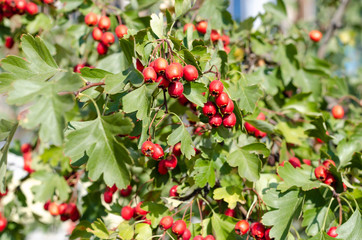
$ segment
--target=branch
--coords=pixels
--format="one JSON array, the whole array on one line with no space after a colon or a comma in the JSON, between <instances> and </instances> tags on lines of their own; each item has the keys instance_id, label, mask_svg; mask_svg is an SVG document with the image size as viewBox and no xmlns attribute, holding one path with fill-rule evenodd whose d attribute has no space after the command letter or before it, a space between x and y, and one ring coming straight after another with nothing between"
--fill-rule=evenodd
<instances>
[{"instance_id":1,"label":"branch","mask_svg":"<svg viewBox=\"0 0 362 240\"><path fill-rule=\"evenodd\" d=\"M74 94L76 96L80 95L78 94L92 87L105 85L105 82L101 81L103 82L91 83L87 82L87 85L81 88L77 91L71 92L73 91L63 92L59 92L58 94L62 96L63 95Z\"/></svg>"},{"instance_id":2,"label":"branch","mask_svg":"<svg viewBox=\"0 0 362 240\"><path fill-rule=\"evenodd\" d=\"M327 46L334 33L336 29L341 28L342 24L342 19L347 6L350 1L351 0L342 0L341 3L336 11L326 32L325 36L322 41L321 45L318 51L318 57L320 58L324 58L326 52Z\"/></svg>"}]
</instances>

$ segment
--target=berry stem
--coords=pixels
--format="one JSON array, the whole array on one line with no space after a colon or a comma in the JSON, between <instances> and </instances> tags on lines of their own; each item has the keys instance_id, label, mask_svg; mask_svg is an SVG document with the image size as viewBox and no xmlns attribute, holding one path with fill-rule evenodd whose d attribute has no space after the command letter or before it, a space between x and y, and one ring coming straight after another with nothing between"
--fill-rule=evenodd
<instances>
[{"instance_id":1,"label":"berry stem","mask_svg":"<svg viewBox=\"0 0 362 240\"><path fill-rule=\"evenodd\" d=\"M325 230L325 226L328 214L328 212L334 199L333 196L330 201L325 215L322 226L321 231L324 231Z\"/></svg>"},{"instance_id":2,"label":"berry stem","mask_svg":"<svg viewBox=\"0 0 362 240\"><path fill-rule=\"evenodd\" d=\"M199 201L199 199L197 199L197 204L199 212L200 218L201 223L200 224L202 229L201 232L203 233L204 232L203 229L203 218L201 209Z\"/></svg>"},{"instance_id":3,"label":"berry stem","mask_svg":"<svg viewBox=\"0 0 362 240\"><path fill-rule=\"evenodd\" d=\"M166 115L168 112L168 108L166 96L166 89L163 89L163 95L164 99L165 111Z\"/></svg>"}]
</instances>

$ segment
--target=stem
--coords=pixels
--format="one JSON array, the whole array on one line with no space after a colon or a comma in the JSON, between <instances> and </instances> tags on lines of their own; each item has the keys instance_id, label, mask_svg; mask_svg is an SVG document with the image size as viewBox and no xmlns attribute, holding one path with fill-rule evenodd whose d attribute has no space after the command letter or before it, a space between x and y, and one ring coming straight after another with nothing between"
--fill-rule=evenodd
<instances>
[{"instance_id":1,"label":"stem","mask_svg":"<svg viewBox=\"0 0 362 240\"><path fill-rule=\"evenodd\" d=\"M295 227L292 225L291 226L295 232L297 237L297 239L301 239L299 234Z\"/></svg>"},{"instance_id":2,"label":"stem","mask_svg":"<svg viewBox=\"0 0 362 240\"><path fill-rule=\"evenodd\" d=\"M324 218L323 223L321 230L324 231L325 230L325 226L328 214L328 212L334 199L333 197L332 197L329 204Z\"/></svg>"},{"instance_id":3,"label":"stem","mask_svg":"<svg viewBox=\"0 0 362 240\"><path fill-rule=\"evenodd\" d=\"M255 207L257 202L257 197L255 197L253 202L250 208L249 209L249 210L246 216L246 221L248 221L248 220L250 216L250 215Z\"/></svg>"},{"instance_id":4,"label":"stem","mask_svg":"<svg viewBox=\"0 0 362 240\"><path fill-rule=\"evenodd\" d=\"M110 95L106 94L106 100L104 106L103 113L102 111L102 116L104 116L107 106L109 100L109 96Z\"/></svg>"},{"instance_id":5,"label":"stem","mask_svg":"<svg viewBox=\"0 0 362 240\"><path fill-rule=\"evenodd\" d=\"M101 117L101 114L99 109L94 99L92 98L88 95L83 93L79 93L78 96L84 95L85 96L91 100L94 105L96 109L97 115L99 117Z\"/></svg>"},{"instance_id":6,"label":"stem","mask_svg":"<svg viewBox=\"0 0 362 240\"><path fill-rule=\"evenodd\" d=\"M353 213L354 211L354 210L352 206L347 199L342 196L339 197L346 202L351 210L352 210Z\"/></svg>"},{"instance_id":7,"label":"stem","mask_svg":"<svg viewBox=\"0 0 362 240\"><path fill-rule=\"evenodd\" d=\"M339 105L342 101L343 101L347 99L349 99L353 100L361 106L362 106L362 100L360 100L356 97L352 95L347 95L342 97L341 97L338 102Z\"/></svg>"},{"instance_id":8,"label":"stem","mask_svg":"<svg viewBox=\"0 0 362 240\"><path fill-rule=\"evenodd\" d=\"M201 231L203 234L203 218L201 209L199 201L199 199L197 199L197 204L199 212L201 223L200 224L202 229Z\"/></svg>"},{"instance_id":9,"label":"stem","mask_svg":"<svg viewBox=\"0 0 362 240\"><path fill-rule=\"evenodd\" d=\"M64 92L59 92L58 95L64 95L73 94L77 97L79 94L88 89L95 86L100 86L105 85L105 82L101 81L103 82L93 83L91 83L87 82L87 85L81 88L77 91L73 92L72 91Z\"/></svg>"}]
</instances>

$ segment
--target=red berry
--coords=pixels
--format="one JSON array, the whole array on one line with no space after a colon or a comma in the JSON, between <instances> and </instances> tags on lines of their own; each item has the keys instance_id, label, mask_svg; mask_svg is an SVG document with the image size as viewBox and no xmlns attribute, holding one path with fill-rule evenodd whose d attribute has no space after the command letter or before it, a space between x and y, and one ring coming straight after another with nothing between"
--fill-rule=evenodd
<instances>
[{"instance_id":1,"label":"red berry","mask_svg":"<svg viewBox=\"0 0 362 240\"><path fill-rule=\"evenodd\" d=\"M304 164L311 166L311 160L307 159L304 159L302 160Z\"/></svg>"},{"instance_id":2,"label":"red berry","mask_svg":"<svg viewBox=\"0 0 362 240\"><path fill-rule=\"evenodd\" d=\"M110 191L105 191L104 194L104 201L109 204L110 203L112 202L113 197L113 193Z\"/></svg>"},{"instance_id":3,"label":"red berry","mask_svg":"<svg viewBox=\"0 0 362 240\"><path fill-rule=\"evenodd\" d=\"M185 222L182 220L177 220L177 221L173 223L172 228L172 232L179 236L180 236L185 232L186 228L187 227Z\"/></svg>"},{"instance_id":4,"label":"red berry","mask_svg":"<svg viewBox=\"0 0 362 240\"><path fill-rule=\"evenodd\" d=\"M247 122L246 123L245 121L244 126L248 133L254 133L256 129L254 126Z\"/></svg>"},{"instance_id":5,"label":"red berry","mask_svg":"<svg viewBox=\"0 0 362 240\"><path fill-rule=\"evenodd\" d=\"M27 4L26 0L18 0L16 3L16 7L19 11L19 12L23 13L25 9Z\"/></svg>"},{"instance_id":6,"label":"red berry","mask_svg":"<svg viewBox=\"0 0 362 240\"><path fill-rule=\"evenodd\" d=\"M6 37L5 42L5 47L9 49L11 49L13 47L14 43L14 39L11 37Z\"/></svg>"},{"instance_id":7,"label":"red berry","mask_svg":"<svg viewBox=\"0 0 362 240\"><path fill-rule=\"evenodd\" d=\"M224 51L228 54L229 54L231 50L228 46L224 46Z\"/></svg>"},{"instance_id":8,"label":"red berry","mask_svg":"<svg viewBox=\"0 0 362 240\"><path fill-rule=\"evenodd\" d=\"M214 80L210 83L209 88L209 90L210 94L214 96L218 96L221 92L222 94L223 88L223 83L219 80Z\"/></svg>"},{"instance_id":9,"label":"red berry","mask_svg":"<svg viewBox=\"0 0 362 240\"><path fill-rule=\"evenodd\" d=\"M236 234L241 235L239 236L246 234L249 230L250 226L249 228L249 223L245 220L240 220L240 221L236 223L235 228L235 230Z\"/></svg>"},{"instance_id":10,"label":"red berry","mask_svg":"<svg viewBox=\"0 0 362 240\"><path fill-rule=\"evenodd\" d=\"M86 67L85 66L84 64L80 63L81 64L77 64L73 69L73 72L80 73L82 68Z\"/></svg>"},{"instance_id":11,"label":"red berry","mask_svg":"<svg viewBox=\"0 0 362 240\"><path fill-rule=\"evenodd\" d=\"M42 1L46 4L51 4L55 1L53 0L44 0Z\"/></svg>"},{"instance_id":12,"label":"red berry","mask_svg":"<svg viewBox=\"0 0 362 240\"><path fill-rule=\"evenodd\" d=\"M339 105L335 105L332 109L332 114L335 119L342 119L344 116L344 111L343 107Z\"/></svg>"},{"instance_id":13,"label":"red berry","mask_svg":"<svg viewBox=\"0 0 362 240\"><path fill-rule=\"evenodd\" d=\"M138 58L136 61L136 67L138 71L143 72L144 68L144 67L140 60Z\"/></svg>"},{"instance_id":14,"label":"red berry","mask_svg":"<svg viewBox=\"0 0 362 240\"><path fill-rule=\"evenodd\" d=\"M189 240L191 238L191 234L190 230L186 228L183 234L182 235L182 240Z\"/></svg>"},{"instance_id":15,"label":"red berry","mask_svg":"<svg viewBox=\"0 0 362 240\"><path fill-rule=\"evenodd\" d=\"M168 170L166 166L165 167L166 160L161 160L158 165L158 172L162 175L164 175L168 173Z\"/></svg>"},{"instance_id":16,"label":"red berry","mask_svg":"<svg viewBox=\"0 0 362 240\"><path fill-rule=\"evenodd\" d=\"M76 207L74 211L70 216L70 219L74 222L78 220L79 220L80 216L80 215L79 211Z\"/></svg>"},{"instance_id":17,"label":"red berry","mask_svg":"<svg viewBox=\"0 0 362 240\"><path fill-rule=\"evenodd\" d=\"M4 217L0 216L0 232L3 232L5 229L7 225L7 219Z\"/></svg>"},{"instance_id":18,"label":"red berry","mask_svg":"<svg viewBox=\"0 0 362 240\"><path fill-rule=\"evenodd\" d=\"M328 230L327 234L332 237L335 238L339 235L336 233L337 227L332 227Z\"/></svg>"},{"instance_id":19,"label":"red berry","mask_svg":"<svg viewBox=\"0 0 362 240\"><path fill-rule=\"evenodd\" d=\"M163 158L164 156L164 152L162 148L159 144L154 144L152 155L151 155L154 160L159 160Z\"/></svg>"},{"instance_id":20,"label":"red berry","mask_svg":"<svg viewBox=\"0 0 362 240\"><path fill-rule=\"evenodd\" d=\"M162 218L159 225L160 225L161 230L167 230L172 227L173 223L173 218L170 216L166 216Z\"/></svg>"},{"instance_id":21,"label":"red berry","mask_svg":"<svg viewBox=\"0 0 362 240\"><path fill-rule=\"evenodd\" d=\"M110 27L111 23L110 19L106 16L102 16L102 18L101 16L98 23L98 27L102 30L103 30L107 31Z\"/></svg>"},{"instance_id":22,"label":"red berry","mask_svg":"<svg viewBox=\"0 0 362 240\"><path fill-rule=\"evenodd\" d=\"M134 213L134 209L133 208L129 206L126 206L122 208L121 213L121 217L126 220L128 221L129 220L133 217Z\"/></svg>"},{"instance_id":23,"label":"red berry","mask_svg":"<svg viewBox=\"0 0 362 240\"><path fill-rule=\"evenodd\" d=\"M223 118L223 123L224 127L231 128L235 126L236 122L236 117L234 113L233 113L229 115L225 115Z\"/></svg>"},{"instance_id":24,"label":"red berry","mask_svg":"<svg viewBox=\"0 0 362 240\"><path fill-rule=\"evenodd\" d=\"M265 240L271 240L270 235L269 237L270 231L272 229L267 229L265 232L265 237L264 235Z\"/></svg>"},{"instance_id":25,"label":"red berry","mask_svg":"<svg viewBox=\"0 0 362 240\"><path fill-rule=\"evenodd\" d=\"M228 104L225 107L221 108L221 113L224 115L232 114L234 109L234 105L233 101L229 98Z\"/></svg>"},{"instance_id":26,"label":"red berry","mask_svg":"<svg viewBox=\"0 0 362 240\"><path fill-rule=\"evenodd\" d=\"M223 42L224 46L225 46L229 45L230 41L230 37L227 35L223 35L222 34L221 39Z\"/></svg>"},{"instance_id":27,"label":"red berry","mask_svg":"<svg viewBox=\"0 0 362 240\"><path fill-rule=\"evenodd\" d=\"M23 154L26 153L30 152L32 150L32 146L28 143L24 144L22 144L21 147L21 151Z\"/></svg>"},{"instance_id":28,"label":"red berry","mask_svg":"<svg viewBox=\"0 0 362 240\"><path fill-rule=\"evenodd\" d=\"M108 187L107 185L107 189L114 194L118 189L116 185L115 184L111 187Z\"/></svg>"},{"instance_id":29,"label":"red berry","mask_svg":"<svg viewBox=\"0 0 362 240\"><path fill-rule=\"evenodd\" d=\"M317 179L321 181L325 181L327 176L328 171L327 171L326 167L322 165L323 166L318 166L315 170L314 172Z\"/></svg>"},{"instance_id":30,"label":"red berry","mask_svg":"<svg viewBox=\"0 0 362 240\"><path fill-rule=\"evenodd\" d=\"M153 67L148 67L144 68L143 72L144 80L147 83L151 83L156 81L157 77L157 75Z\"/></svg>"},{"instance_id":31,"label":"red berry","mask_svg":"<svg viewBox=\"0 0 362 240\"><path fill-rule=\"evenodd\" d=\"M257 117L256 119L259 120L265 120L266 118L266 116L261 112L260 112Z\"/></svg>"},{"instance_id":32,"label":"red berry","mask_svg":"<svg viewBox=\"0 0 362 240\"><path fill-rule=\"evenodd\" d=\"M147 214L149 212L144 210L141 208L141 206L143 203L143 201L142 201L140 202L139 202L135 208L135 209L136 214L143 216Z\"/></svg>"},{"instance_id":33,"label":"red berry","mask_svg":"<svg viewBox=\"0 0 362 240\"><path fill-rule=\"evenodd\" d=\"M170 83L168 79L163 75L161 75L156 79L158 80L155 82L159 82L159 83L158 87L164 89L168 88L168 87Z\"/></svg>"},{"instance_id":34,"label":"red berry","mask_svg":"<svg viewBox=\"0 0 362 240\"><path fill-rule=\"evenodd\" d=\"M191 27L193 30L194 32L196 29L195 25L191 23L186 23L188 24L185 24L183 29L184 33L188 30L187 29Z\"/></svg>"},{"instance_id":35,"label":"red berry","mask_svg":"<svg viewBox=\"0 0 362 240\"><path fill-rule=\"evenodd\" d=\"M323 36L321 32L317 30L312 30L311 32L310 30L309 36L311 40L315 42L319 42L321 40L322 36Z\"/></svg>"},{"instance_id":36,"label":"red berry","mask_svg":"<svg viewBox=\"0 0 362 240\"><path fill-rule=\"evenodd\" d=\"M211 117L215 115L217 111L217 108L213 102L209 101L208 102L204 104L203 110L203 114L206 116Z\"/></svg>"},{"instance_id":37,"label":"red berry","mask_svg":"<svg viewBox=\"0 0 362 240\"><path fill-rule=\"evenodd\" d=\"M198 235L194 237L193 240L204 240L204 238L200 235Z\"/></svg>"},{"instance_id":38,"label":"red berry","mask_svg":"<svg viewBox=\"0 0 362 240\"><path fill-rule=\"evenodd\" d=\"M220 108L226 107L229 101L229 98L227 93L223 92L221 93L216 97L215 101L216 105Z\"/></svg>"},{"instance_id":39,"label":"red berry","mask_svg":"<svg viewBox=\"0 0 362 240\"><path fill-rule=\"evenodd\" d=\"M128 188L122 189L120 191L121 196L126 197L128 197L132 192L132 187L133 186L129 185L126 187Z\"/></svg>"},{"instance_id":40,"label":"red berry","mask_svg":"<svg viewBox=\"0 0 362 240\"><path fill-rule=\"evenodd\" d=\"M196 29L199 33L204 34L206 33L208 24L207 21L201 21L196 24Z\"/></svg>"},{"instance_id":41,"label":"red berry","mask_svg":"<svg viewBox=\"0 0 362 240\"><path fill-rule=\"evenodd\" d=\"M166 158L165 165L165 167L169 170L170 170L174 169L177 165L177 159L175 155L172 154L170 155Z\"/></svg>"},{"instance_id":42,"label":"red berry","mask_svg":"<svg viewBox=\"0 0 362 240\"><path fill-rule=\"evenodd\" d=\"M216 30L212 30L210 34L210 40L213 42L215 42L219 40L220 39L220 35Z\"/></svg>"},{"instance_id":43,"label":"red berry","mask_svg":"<svg viewBox=\"0 0 362 240\"><path fill-rule=\"evenodd\" d=\"M103 34L102 30L97 27L94 27L92 32L92 36L95 41L100 41L102 38Z\"/></svg>"},{"instance_id":44,"label":"red berry","mask_svg":"<svg viewBox=\"0 0 362 240\"><path fill-rule=\"evenodd\" d=\"M329 159L328 159L324 161L323 164L327 169L329 168L331 164L335 166L336 166L335 162L333 160Z\"/></svg>"},{"instance_id":45,"label":"red berry","mask_svg":"<svg viewBox=\"0 0 362 240\"><path fill-rule=\"evenodd\" d=\"M210 235L208 235L203 239L206 240L215 240L214 236Z\"/></svg>"},{"instance_id":46,"label":"red berry","mask_svg":"<svg viewBox=\"0 0 362 240\"><path fill-rule=\"evenodd\" d=\"M64 214L69 216L70 217L75 214L78 210L76 204L72 203L67 204L67 208L66 206L65 212Z\"/></svg>"},{"instance_id":47,"label":"red berry","mask_svg":"<svg viewBox=\"0 0 362 240\"><path fill-rule=\"evenodd\" d=\"M335 177L331 174L329 173L328 172L325 180L324 183L331 186L334 185L334 184L336 181Z\"/></svg>"},{"instance_id":48,"label":"red berry","mask_svg":"<svg viewBox=\"0 0 362 240\"><path fill-rule=\"evenodd\" d=\"M102 37L101 42L105 45L109 47L110 46L115 42L115 38L113 34L110 32L105 32Z\"/></svg>"},{"instance_id":49,"label":"red berry","mask_svg":"<svg viewBox=\"0 0 362 240\"><path fill-rule=\"evenodd\" d=\"M184 88L182 83L180 82L171 82L168 87L168 91L169 95L173 98L177 98L181 96L183 93Z\"/></svg>"},{"instance_id":50,"label":"red berry","mask_svg":"<svg viewBox=\"0 0 362 240\"><path fill-rule=\"evenodd\" d=\"M172 153L176 156L180 156L181 154L181 142L178 143L174 145Z\"/></svg>"},{"instance_id":51,"label":"red berry","mask_svg":"<svg viewBox=\"0 0 362 240\"><path fill-rule=\"evenodd\" d=\"M197 68L192 65L186 65L183 69L183 76L185 80L190 81L195 81L198 77L199 76L198 73Z\"/></svg>"},{"instance_id":52,"label":"red berry","mask_svg":"<svg viewBox=\"0 0 362 240\"><path fill-rule=\"evenodd\" d=\"M150 141L146 141L142 144L141 148L141 152L146 156L152 156L152 154L154 150L154 144Z\"/></svg>"},{"instance_id":53,"label":"red berry","mask_svg":"<svg viewBox=\"0 0 362 240\"><path fill-rule=\"evenodd\" d=\"M178 96L178 101L181 105L186 106L188 106L186 105L190 102L189 101L185 96L183 93L179 98Z\"/></svg>"},{"instance_id":54,"label":"red berry","mask_svg":"<svg viewBox=\"0 0 362 240\"><path fill-rule=\"evenodd\" d=\"M58 204L58 209L59 215L61 215L65 214L66 209L68 205L67 203L63 203L59 205Z\"/></svg>"},{"instance_id":55,"label":"red berry","mask_svg":"<svg viewBox=\"0 0 362 240\"><path fill-rule=\"evenodd\" d=\"M97 46L97 51L99 55L105 55L107 53L108 49L108 47L101 42L99 42Z\"/></svg>"},{"instance_id":56,"label":"red berry","mask_svg":"<svg viewBox=\"0 0 362 240\"><path fill-rule=\"evenodd\" d=\"M301 167L301 163L299 159L295 157L293 157L288 160L294 168L298 168L296 167L300 168Z\"/></svg>"},{"instance_id":57,"label":"red berry","mask_svg":"<svg viewBox=\"0 0 362 240\"><path fill-rule=\"evenodd\" d=\"M43 207L45 211L46 209L48 211L49 210L49 206L51 202L49 199L44 205Z\"/></svg>"},{"instance_id":58,"label":"red berry","mask_svg":"<svg viewBox=\"0 0 362 240\"><path fill-rule=\"evenodd\" d=\"M28 2L26 5L25 9L28 14L33 15L37 14L38 12L38 7L35 3L31 2Z\"/></svg>"},{"instance_id":59,"label":"red berry","mask_svg":"<svg viewBox=\"0 0 362 240\"><path fill-rule=\"evenodd\" d=\"M64 222L68 220L69 220L69 216L65 215L60 215L60 220Z\"/></svg>"},{"instance_id":60,"label":"red berry","mask_svg":"<svg viewBox=\"0 0 362 240\"><path fill-rule=\"evenodd\" d=\"M127 34L128 30L127 26L123 25L120 25L116 27L115 32L118 38L123 38L123 36Z\"/></svg>"},{"instance_id":61,"label":"red berry","mask_svg":"<svg viewBox=\"0 0 362 240\"><path fill-rule=\"evenodd\" d=\"M174 185L170 190L169 192L169 196L172 197L178 197L179 195L177 191L177 189L178 185Z\"/></svg>"},{"instance_id":62,"label":"red berry","mask_svg":"<svg viewBox=\"0 0 362 240\"><path fill-rule=\"evenodd\" d=\"M98 21L98 17L97 14L96 14L92 12L88 13L85 17L85 21L86 25L90 26L94 26L96 25Z\"/></svg>"},{"instance_id":63,"label":"red berry","mask_svg":"<svg viewBox=\"0 0 362 240\"><path fill-rule=\"evenodd\" d=\"M226 216L235 217L235 210L233 209L227 208L229 209L226 209L224 213Z\"/></svg>"},{"instance_id":64,"label":"red berry","mask_svg":"<svg viewBox=\"0 0 362 240\"><path fill-rule=\"evenodd\" d=\"M210 118L209 119L209 123L211 126L216 128L220 126L221 125L223 120L220 114L218 113L215 114L215 115Z\"/></svg>"},{"instance_id":65,"label":"red berry","mask_svg":"<svg viewBox=\"0 0 362 240\"><path fill-rule=\"evenodd\" d=\"M177 81L183 76L183 72L182 67L180 69L180 65L176 64L177 63L173 63L169 65L168 65L165 70L165 74L167 79L172 82Z\"/></svg>"},{"instance_id":66,"label":"red berry","mask_svg":"<svg viewBox=\"0 0 362 240\"><path fill-rule=\"evenodd\" d=\"M255 222L251 224L251 235L255 238L263 238L265 233L265 228L263 224L259 222Z\"/></svg>"},{"instance_id":67,"label":"red berry","mask_svg":"<svg viewBox=\"0 0 362 240\"><path fill-rule=\"evenodd\" d=\"M55 216L59 215L59 211L58 206L55 202L51 202L49 205L49 208L48 209L51 215Z\"/></svg>"},{"instance_id":68,"label":"red berry","mask_svg":"<svg viewBox=\"0 0 362 240\"><path fill-rule=\"evenodd\" d=\"M257 129L255 129L254 133L255 137L259 138L263 138L264 137L268 135L264 132Z\"/></svg>"},{"instance_id":69,"label":"red berry","mask_svg":"<svg viewBox=\"0 0 362 240\"><path fill-rule=\"evenodd\" d=\"M154 65L153 67L157 74L161 74L165 72L168 65L168 63L166 59L162 58L158 58L154 61Z\"/></svg>"}]
</instances>

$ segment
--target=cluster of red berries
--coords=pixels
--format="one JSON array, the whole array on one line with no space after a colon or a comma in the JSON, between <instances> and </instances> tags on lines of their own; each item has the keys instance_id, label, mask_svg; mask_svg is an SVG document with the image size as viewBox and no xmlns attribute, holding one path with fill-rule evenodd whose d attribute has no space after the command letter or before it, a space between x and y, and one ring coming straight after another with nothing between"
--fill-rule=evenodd
<instances>
[{"instance_id":1,"label":"cluster of red berries","mask_svg":"<svg viewBox=\"0 0 362 240\"><path fill-rule=\"evenodd\" d=\"M0 232L3 232L5 229L7 225L7 220L0 212Z\"/></svg>"},{"instance_id":2,"label":"cluster of red berries","mask_svg":"<svg viewBox=\"0 0 362 240\"><path fill-rule=\"evenodd\" d=\"M99 41L98 45L97 46L97 51L99 55L103 55L107 53L108 49L115 41L115 37L113 33L108 31L111 25L111 21L109 17L105 16L98 17L96 13L90 12L85 17L85 23L89 26L95 26L92 32L92 36L95 41ZM117 26L115 30L115 32L118 38L123 38L123 36L127 34L128 28L124 25L120 24L122 25Z\"/></svg>"},{"instance_id":3,"label":"cluster of red berries","mask_svg":"<svg viewBox=\"0 0 362 240\"><path fill-rule=\"evenodd\" d=\"M111 203L113 199L113 195L115 194L118 189L115 184L111 187L109 187L107 186L105 191L104 194L104 201L107 203ZM128 197L132 192L132 186L130 185L128 185L127 188L123 189L120 190L120 195L123 197Z\"/></svg>"},{"instance_id":4,"label":"cluster of red berries","mask_svg":"<svg viewBox=\"0 0 362 240\"><path fill-rule=\"evenodd\" d=\"M184 220L178 220L174 222L174 220L172 216L166 216L161 219L161 220L159 224L160 229L164 231L166 231L171 228L171 231L176 235L177 235L179 240L187 240L191 239L191 233L186 224ZM204 238L200 235L193 237L193 240L215 240L215 238L211 235L209 235Z\"/></svg>"},{"instance_id":5,"label":"cluster of red berries","mask_svg":"<svg viewBox=\"0 0 362 240\"><path fill-rule=\"evenodd\" d=\"M63 203L58 205L56 202L51 202L49 199L44 205L44 209L48 211L52 216L56 216L60 215L61 222L62 221L66 221L70 219L70 220L74 222L80 219L80 214L76 204L72 203Z\"/></svg>"},{"instance_id":6,"label":"cluster of red berries","mask_svg":"<svg viewBox=\"0 0 362 240\"><path fill-rule=\"evenodd\" d=\"M268 135L264 132L254 127L254 126L247 122L246 121L244 125L245 127L245 128L249 134L254 134L254 136L258 138L262 138ZM265 120L266 118L264 114L263 113L259 113L258 117L257 115L257 120Z\"/></svg>"},{"instance_id":7,"label":"cluster of red berries","mask_svg":"<svg viewBox=\"0 0 362 240\"><path fill-rule=\"evenodd\" d=\"M38 13L38 7L35 3L26 1L27 0L0 0L0 22L2 21L4 17L6 18L10 18L15 15L22 15L26 13L30 15L34 15ZM49 1L50 0L46 1L44 0L45 3L49 2L53 2L53 0Z\"/></svg>"},{"instance_id":8,"label":"cluster of red berries","mask_svg":"<svg viewBox=\"0 0 362 240\"><path fill-rule=\"evenodd\" d=\"M21 151L23 155L24 161L24 170L28 172L28 173L32 173L35 171L31 168L32 156L32 146L30 144L26 143L21 146Z\"/></svg>"},{"instance_id":9,"label":"cluster of red berries","mask_svg":"<svg viewBox=\"0 0 362 240\"><path fill-rule=\"evenodd\" d=\"M219 80L213 80L209 86L209 90L210 94L214 97L214 102L210 100L204 104L203 110L203 114L209 118L209 123L212 127L216 128L223 124L224 127L231 128L235 126L236 122L236 117L233 112L234 108L234 103L229 97L227 93L223 91L224 89L223 83Z\"/></svg>"},{"instance_id":10,"label":"cluster of red berries","mask_svg":"<svg viewBox=\"0 0 362 240\"><path fill-rule=\"evenodd\" d=\"M184 67L179 63L175 62L170 64L169 65L167 60L163 58L158 58L151 62L148 67L144 68L142 72L143 73L144 81L147 83L151 83L155 82L159 83L159 88L166 89L167 87L169 95L173 98L180 98L183 94L184 88L182 82L180 82L181 77L187 81L195 81L199 77L197 69L192 65L187 65Z\"/></svg>"},{"instance_id":11,"label":"cluster of red berries","mask_svg":"<svg viewBox=\"0 0 362 240\"><path fill-rule=\"evenodd\" d=\"M132 218L139 219L143 220L143 223L149 224L150 226L151 222L150 220L146 218L148 211L143 210L141 207L141 206L143 203L144 202L140 202L133 208L129 206L129 205L122 208L121 213L121 217L126 220L128 221L132 219Z\"/></svg>"},{"instance_id":12,"label":"cluster of red berries","mask_svg":"<svg viewBox=\"0 0 362 240\"><path fill-rule=\"evenodd\" d=\"M337 182L334 176L330 173L329 169L331 165L336 166L335 162L332 160L328 159L324 161L321 166L318 166L314 171L316 178L320 181L324 183L333 187L336 187L336 184ZM343 183L344 191L348 190L347 189L347 186Z\"/></svg>"},{"instance_id":13,"label":"cluster of red berries","mask_svg":"<svg viewBox=\"0 0 362 240\"><path fill-rule=\"evenodd\" d=\"M249 233L254 239L261 240L269 240L271 239L269 235L270 231L270 229L266 229L264 225L263 224L259 222L255 222L250 225L249 226L249 222L245 220L240 220L240 221L236 223L235 228L236 235L237 234L241 236L247 234L249 231Z\"/></svg>"}]
</instances>

